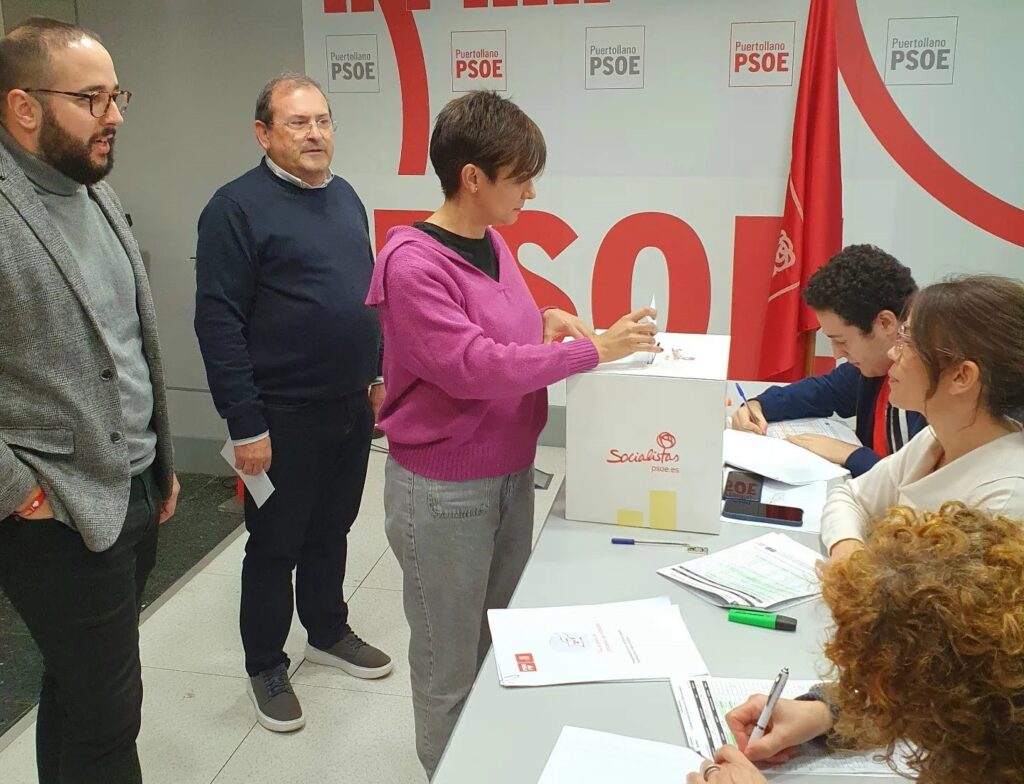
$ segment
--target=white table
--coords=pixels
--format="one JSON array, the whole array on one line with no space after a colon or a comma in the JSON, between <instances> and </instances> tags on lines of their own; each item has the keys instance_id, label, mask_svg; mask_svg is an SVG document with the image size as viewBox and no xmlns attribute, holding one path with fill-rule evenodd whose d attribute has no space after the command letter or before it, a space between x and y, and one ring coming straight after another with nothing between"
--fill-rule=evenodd
<instances>
[{"instance_id":1,"label":"white table","mask_svg":"<svg viewBox=\"0 0 1024 784\"><path fill-rule=\"evenodd\" d=\"M785 612L798 619L798 631L787 633L728 623L725 611L699 599L678 584L656 574L656 569L693 557L677 547L611 545L612 535L650 534L649 538L670 538L707 545L714 551L765 533L765 528L725 523L719 536L627 529L614 526L566 521L560 492L511 603L512 608L601 603L668 595L679 608L713 676L773 679L781 667L788 666L793 679L821 678L825 664L821 648L831 618L820 600L802 604ZM510 689L499 686L492 652L488 654L434 778L432 784L535 784L564 724L684 745L686 740L668 682L575 685ZM774 777L771 781L788 784L851 784L864 781L863 777L817 777L788 775ZM792 537L817 549L817 536L789 532ZM870 782L904 782L894 776L870 778Z\"/></svg>"}]
</instances>

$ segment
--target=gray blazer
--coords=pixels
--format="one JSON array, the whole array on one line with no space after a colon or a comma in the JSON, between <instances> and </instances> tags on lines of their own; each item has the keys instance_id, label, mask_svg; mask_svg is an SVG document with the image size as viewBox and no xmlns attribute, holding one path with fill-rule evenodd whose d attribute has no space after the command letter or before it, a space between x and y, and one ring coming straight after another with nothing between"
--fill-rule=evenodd
<instances>
[{"instance_id":1,"label":"gray blazer","mask_svg":"<svg viewBox=\"0 0 1024 784\"><path fill-rule=\"evenodd\" d=\"M78 531L91 551L104 551L116 541L124 521L130 493L130 466L113 361L89 302L85 279L57 228L20 167L0 144L0 520L17 510L37 481L46 492L57 519ZM154 397L153 427L157 435L156 479L165 498L171 489L173 454L153 301L141 255L113 188L102 182L89 189L122 242L134 270L144 352L149 365Z\"/></svg>"}]
</instances>

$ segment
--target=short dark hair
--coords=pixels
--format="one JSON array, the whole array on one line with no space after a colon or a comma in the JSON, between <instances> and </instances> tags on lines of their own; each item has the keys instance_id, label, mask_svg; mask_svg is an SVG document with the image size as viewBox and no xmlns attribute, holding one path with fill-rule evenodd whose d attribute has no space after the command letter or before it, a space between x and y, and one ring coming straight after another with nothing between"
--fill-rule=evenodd
<instances>
[{"instance_id":1,"label":"short dark hair","mask_svg":"<svg viewBox=\"0 0 1024 784\"><path fill-rule=\"evenodd\" d=\"M847 323L858 328L863 334L869 334L876 317L883 311L890 311L899 317L903 314L909 301L918 289L909 269L888 253L871 244L857 244L848 246L834 256L811 276L803 295L805 303L816 311L833 311Z\"/></svg>"},{"instance_id":2,"label":"short dark hair","mask_svg":"<svg viewBox=\"0 0 1024 784\"><path fill-rule=\"evenodd\" d=\"M462 170L468 163L478 166L491 181L496 179L501 168L511 166L510 178L524 181L537 176L543 171L546 161L546 147L543 135L534 121L514 103L492 91L473 91L448 103L437 116L430 142L430 159L441 184L446 199L454 197L459 192Z\"/></svg>"},{"instance_id":3,"label":"short dark hair","mask_svg":"<svg viewBox=\"0 0 1024 784\"><path fill-rule=\"evenodd\" d=\"M330 105L324 90L317 81L305 74L293 73L285 73L272 79L265 84L258 97L255 112L255 120L267 125L271 124L273 117L271 104L274 91L282 84L289 84L294 89L305 87L315 88L323 95L328 104L328 113L331 113Z\"/></svg>"},{"instance_id":4,"label":"short dark hair","mask_svg":"<svg viewBox=\"0 0 1024 784\"><path fill-rule=\"evenodd\" d=\"M54 59L53 50L59 47L65 47L83 38L90 38L102 44L101 39L95 33L80 26L45 17L32 17L14 28L0 40L0 100L5 104L9 91L29 87L47 88L52 83Z\"/></svg>"},{"instance_id":5,"label":"short dark hair","mask_svg":"<svg viewBox=\"0 0 1024 784\"><path fill-rule=\"evenodd\" d=\"M1024 281L992 275L972 275L952 278L926 287L913 299L910 337L913 349L921 360L929 379L928 397L935 393L942 373L958 361L972 360L979 368L982 391L980 403L994 418L1008 417L1024 421Z\"/></svg>"}]
</instances>

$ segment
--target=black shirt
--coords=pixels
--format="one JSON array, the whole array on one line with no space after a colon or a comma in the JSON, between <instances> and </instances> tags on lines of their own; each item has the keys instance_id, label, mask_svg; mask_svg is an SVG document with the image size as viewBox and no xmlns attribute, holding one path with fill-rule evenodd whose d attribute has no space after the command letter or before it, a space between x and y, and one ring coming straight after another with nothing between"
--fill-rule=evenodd
<instances>
[{"instance_id":1,"label":"black shirt","mask_svg":"<svg viewBox=\"0 0 1024 784\"><path fill-rule=\"evenodd\" d=\"M479 269L495 281L499 279L498 259L491 242L487 235L479 239L468 238L449 231L434 224L426 222L416 222L413 226L434 238L439 242L457 253L475 267Z\"/></svg>"}]
</instances>

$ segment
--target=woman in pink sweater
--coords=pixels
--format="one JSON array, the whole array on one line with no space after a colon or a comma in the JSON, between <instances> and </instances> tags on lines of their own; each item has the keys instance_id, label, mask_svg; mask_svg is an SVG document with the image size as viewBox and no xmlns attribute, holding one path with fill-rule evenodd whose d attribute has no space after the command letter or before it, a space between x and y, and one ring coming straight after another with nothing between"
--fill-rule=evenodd
<instances>
[{"instance_id":1,"label":"woman in pink sweater","mask_svg":"<svg viewBox=\"0 0 1024 784\"><path fill-rule=\"evenodd\" d=\"M533 180L544 167L547 152L540 128L513 103L491 92L472 92L448 104L437 117L429 152L444 193L444 204L423 223L392 229L378 256L367 303L378 308L385 340L384 373L387 391L379 417L390 446L385 488L386 532L403 570L405 612L411 629L410 661L418 755L431 777L490 643L485 611L506 607L530 553L534 513L533 468L537 439L547 419L547 387L574 374L639 351L656 352L654 325L640 320L655 313L647 308L628 315L599 337L570 313L537 307L504 240L491 226L514 223L526 202L535 196Z\"/></svg>"}]
</instances>

